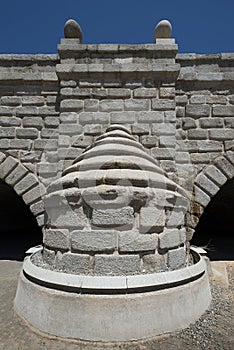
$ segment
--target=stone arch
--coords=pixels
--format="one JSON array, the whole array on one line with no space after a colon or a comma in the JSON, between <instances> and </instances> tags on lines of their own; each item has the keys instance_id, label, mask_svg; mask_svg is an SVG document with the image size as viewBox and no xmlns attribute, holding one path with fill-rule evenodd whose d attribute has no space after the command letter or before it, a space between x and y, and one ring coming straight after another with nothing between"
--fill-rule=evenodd
<instances>
[{"instance_id":1,"label":"stone arch","mask_svg":"<svg viewBox=\"0 0 234 350\"><path fill-rule=\"evenodd\" d=\"M200 217L211 200L218 192L225 183L233 178L234 178L234 151L228 151L223 155L216 158L213 163L206 166L197 176L194 182L193 189L193 194L191 204L190 212L190 216L188 220L188 225L193 229L195 228L198 222Z\"/></svg>"},{"instance_id":2,"label":"stone arch","mask_svg":"<svg viewBox=\"0 0 234 350\"><path fill-rule=\"evenodd\" d=\"M44 225L44 203L42 199L46 191L44 185L40 183L39 179L32 173L18 160L11 156L8 156L1 152L0 153L0 180L2 180L8 185L13 188L17 195L21 196L25 204L29 206L29 208L32 213L36 218L37 222L40 227Z\"/></svg>"}]
</instances>

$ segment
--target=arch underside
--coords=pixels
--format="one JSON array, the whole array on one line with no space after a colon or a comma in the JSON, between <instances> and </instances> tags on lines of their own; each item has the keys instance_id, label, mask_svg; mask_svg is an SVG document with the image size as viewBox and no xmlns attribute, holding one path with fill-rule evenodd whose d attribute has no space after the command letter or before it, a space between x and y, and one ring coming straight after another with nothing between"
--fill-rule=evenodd
<instances>
[{"instance_id":1,"label":"arch underside","mask_svg":"<svg viewBox=\"0 0 234 350\"><path fill-rule=\"evenodd\" d=\"M31 212L35 216L39 226L43 226L44 222L44 204L42 198L46 191L44 185L40 183L39 179L32 173L18 160L11 156L8 156L1 152L0 153L0 180L3 181L11 187L13 188L16 194L20 196L26 205L28 205Z\"/></svg>"},{"instance_id":2,"label":"arch underside","mask_svg":"<svg viewBox=\"0 0 234 350\"><path fill-rule=\"evenodd\" d=\"M204 168L202 172L199 173L194 183L194 196L191 207L191 211L189 221L190 227L196 230L190 243L199 246L203 246L207 249L208 255L211 259L234 260L233 216L234 210L234 151L229 151L223 156L219 157L211 164Z\"/></svg>"},{"instance_id":3,"label":"arch underside","mask_svg":"<svg viewBox=\"0 0 234 350\"><path fill-rule=\"evenodd\" d=\"M26 251L31 247L42 243L42 231L40 226L42 226L44 222L44 204L42 198L46 188L39 182L38 178L16 159L1 152L0 153L0 230L1 236L0 255L0 259L6 259L23 260Z\"/></svg>"}]
</instances>

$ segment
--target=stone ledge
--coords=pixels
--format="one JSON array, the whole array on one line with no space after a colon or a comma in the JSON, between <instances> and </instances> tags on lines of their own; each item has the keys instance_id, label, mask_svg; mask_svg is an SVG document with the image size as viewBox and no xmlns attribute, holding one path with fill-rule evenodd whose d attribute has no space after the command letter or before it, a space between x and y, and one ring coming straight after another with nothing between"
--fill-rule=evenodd
<instances>
[{"instance_id":1,"label":"stone ledge","mask_svg":"<svg viewBox=\"0 0 234 350\"><path fill-rule=\"evenodd\" d=\"M59 57L58 54L0 54L0 62L5 61L9 61L10 63L15 62L19 63L19 61L26 62L30 61L31 62L37 62L39 63L51 61L59 61Z\"/></svg>"},{"instance_id":2,"label":"stone ledge","mask_svg":"<svg viewBox=\"0 0 234 350\"><path fill-rule=\"evenodd\" d=\"M57 64L56 69L57 74L61 79L65 78L68 79L70 75L74 80L74 76L78 75L79 77L83 74L108 74L112 73L127 74L137 73L142 75L148 73L152 76L159 75L163 78L169 74L175 78L178 76L180 69L180 64L150 63L145 64L137 63L125 63L121 64L117 63L111 64L104 64L100 63L98 64Z\"/></svg>"},{"instance_id":3,"label":"stone ledge","mask_svg":"<svg viewBox=\"0 0 234 350\"><path fill-rule=\"evenodd\" d=\"M164 41L160 43L152 44L94 44L96 45L88 44L80 44L77 39L61 39L61 44L58 45L58 51L60 54L64 52L78 52L76 53L83 52L90 52L88 53L98 52L102 54L105 53L120 53L127 52L136 53L144 51L145 52L153 52L158 53L162 51L168 51L176 53L178 50L178 45L173 43L170 39L167 43L164 39Z\"/></svg>"}]
</instances>

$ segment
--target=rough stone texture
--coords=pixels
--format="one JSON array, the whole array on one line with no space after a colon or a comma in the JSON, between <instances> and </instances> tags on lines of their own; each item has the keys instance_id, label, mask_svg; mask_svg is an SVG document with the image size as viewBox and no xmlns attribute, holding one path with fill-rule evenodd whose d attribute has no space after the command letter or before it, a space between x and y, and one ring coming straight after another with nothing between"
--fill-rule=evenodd
<instances>
[{"instance_id":1,"label":"rough stone texture","mask_svg":"<svg viewBox=\"0 0 234 350\"><path fill-rule=\"evenodd\" d=\"M184 263L186 255L185 248L183 247L175 249L173 249L168 251L168 258L167 262L170 269L176 269L182 266Z\"/></svg>"},{"instance_id":2,"label":"rough stone texture","mask_svg":"<svg viewBox=\"0 0 234 350\"><path fill-rule=\"evenodd\" d=\"M51 249L55 249L68 250L70 241L69 240L69 231L66 229L58 229L54 230L50 229L49 230L45 230L43 238L43 242L45 246Z\"/></svg>"},{"instance_id":3,"label":"rough stone texture","mask_svg":"<svg viewBox=\"0 0 234 350\"><path fill-rule=\"evenodd\" d=\"M4 179L17 165L18 163L15 159L11 157L7 157L0 165L0 179Z\"/></svg>"},{"instance_id":4,"label":"rough stone texture","mask_svg":"<svg viewBox=\"0 0 234 350\"><path fill-rule=\"evenodd\" d=\"M166 262L166 259L164 255L161 255L157 253L155 254L148 254L143 256L142 261L142 272L144 273L163 272L167 271L168 269Z\"/></svg>"},{"instance_id":5,"label":"rough stone texture","mask_svg":"<svg viewBox=\"0 0 234 350\"><path fill-rule=\"evenodd\" d=\"M163 208L151 207L142 207L140 211L140 230L143 232L160 232L162 231L164 226L165 226L166 217L165 212Z\"/></svg>"},{"instance_id":6,"label":"rough stone texture","mask_svg":"<svg viewBox=\"0 0 234 350\"><path fill-rule=\"evenodd\" d=\"M94 209L92 215L92 224L96 226L107 227L124 226L128 226L130 227L130 229L133 224L134 217L133 214L133 208L129 207L124 207L126 208L114 209L110 209L104 210L98 209Z\"/></svg>"},{"instance_id":7,"label":"rough stone texture","mask_svg":"<svg viewBox=\"0 0 234 350\"><path fill-rule=\"evenodd\" d=\"M88 220L84 212L82 207L77 207L73 210L74 209L70 207L68 203L67 202L64 206L60 206L52 208L47 208L48 218L49 216L49 221L53 228L54 227L65 228L70 227L79 228L83 228L87 225L88 221Z\"/></svg>"},{"instance_id":8,"label":"rough stone texture","mask_svg":"<svg viewBox=\"0 0 234 350\"><path fill-rule=\"evenodd\" d=\"M158 241L158 235L156 234L147 235L136 233L130 231L128 232L123 232L119 234L119 251L122 253L140 252L155 251L157 247Z\"/></svg>"},{"instance_id":9,"label":"rough stone texture","mask_svg":"<svg viewBox=\"0 0 234 350\"><path fill-rule=\"evenodd\" d=\"M73 251L90 252L113 252L117 247L117 232L108 230L109 231L101 231L103 230L95 231L96 230L88 231L76 231L78 230L71 232L71 248Z\"/></svg>"},{"instance_id":10,"label":"rough stone texture","mask_svg":"<svg viewBox=\"0 0 234 350\"><path fill-rule=\"evenodd\" d=\"M94 270L95 274L100 275L128 275L135 274L140 272L140 259L138 255L121 255L117 256L105 255L96 255L95 258L94 266Z\"/></svg>"},{"instance_id":11,"label":"rough stone texture","mask_svg":"<svg viewBox=\"0 0 234 350\"><path fill-rule=\"evenodd\" d=\"M58 270L63 272L70 273L79 274L88 273L90 269L90 255L80 254L66 253L56 257L56 266Z\"/></svg>"},{"instance_id":12,"label":"rough stone texture","mask_svg":"<svg viewBox=\"0 0 234 350\"><path fill-rule=\"evenodd\" d=\"M185 234L185 230L181 230L173 228L174 229L168 229L166 228L159 236L159 248L163 250L165 249L169 249L175 247L176 247L184 243L185 243L186 238Z\"/></svg>"}]
</instances>

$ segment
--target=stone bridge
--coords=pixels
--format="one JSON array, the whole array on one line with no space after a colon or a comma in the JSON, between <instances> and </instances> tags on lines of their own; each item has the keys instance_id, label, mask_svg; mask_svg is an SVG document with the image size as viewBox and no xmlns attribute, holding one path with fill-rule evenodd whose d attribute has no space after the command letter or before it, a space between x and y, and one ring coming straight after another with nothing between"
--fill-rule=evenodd
<instances>
[{"instance_id":1,"label":"stone bridge","mask_svg":"<svg viewBox=\"0 0 234 350\"><path fill-rule=\"evenodd\" d=\"M58 54L48 55L0 55L0 180L11 186L29 207L41 227L44 222L44 207L42 199L48 185L90 145L96 137L102 134L112 124L124 125L157 161L166 174L190 194L191 202L187 218L192 234L204 210L225 184L234 182L234 53L208 54L177 54L178 46L172 38L156 38L153 44L128 45L124 44L106 44L92 45L81 44L79 38L64 38L58 46ZM234 202L232 192L232 208Z\"/></svg>"}]
</instances>

